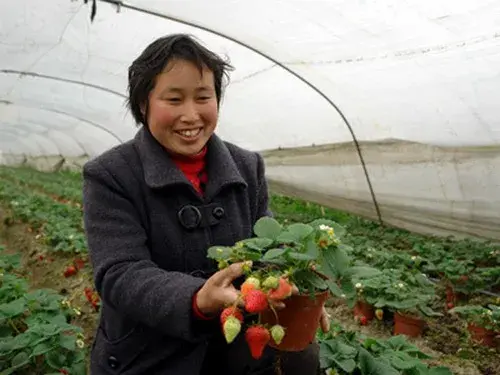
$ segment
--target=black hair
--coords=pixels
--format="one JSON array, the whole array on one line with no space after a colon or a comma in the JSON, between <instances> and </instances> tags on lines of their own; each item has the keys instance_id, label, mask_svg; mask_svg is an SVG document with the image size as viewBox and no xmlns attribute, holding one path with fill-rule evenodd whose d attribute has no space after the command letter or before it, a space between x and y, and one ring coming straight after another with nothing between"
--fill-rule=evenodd
<instances>
[{"instance_id":1,"label":"black hair","mask_svg":"<svg viewBox=\"0 0 500 375\"><path fill-rule=\"evenodd\" d=\"M150 92L154 87L156 78L170 61L174 59L181 59L194 63L202 73L204 66L213 72L217 103L219 106L223 92L223 82L224 78L229 81L229 71L234 69L231 65L216 54L205 47L191 36L187 34L172 34L158 39L152 42L131 65L128 70L128 98L127 103L137 124L142 124L147 126L147 108L144 116L141 110L142 106L148 107L148 97Z\"/></svg>"}]
</instances>

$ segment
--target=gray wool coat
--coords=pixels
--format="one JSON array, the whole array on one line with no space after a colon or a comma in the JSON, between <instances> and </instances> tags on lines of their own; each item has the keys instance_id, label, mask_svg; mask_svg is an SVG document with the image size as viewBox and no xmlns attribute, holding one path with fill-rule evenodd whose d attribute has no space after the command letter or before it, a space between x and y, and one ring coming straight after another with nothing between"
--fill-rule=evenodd
<instances>
[{"instance_id":1,"label":"gray wool coat","mask_svg":"<svg viewBox=\"0 0 500 375\"><path fill-rule=\"evenodd\" d=\"M223 141L214 134L209 141L207 156L208 181L203 198L199 196L162 147L145 128L141 128L134 139L113 148L86 163L83 169L84 182L83 193L84 224L96 288L101 297L101 314L91 353L91 375L118 374L135 375L175 374L184 375L199 374L208 344L215 335L221 335L218 320L206 321L195 318L192 311L192 296L216 269L216 263L206 257L207 248L213 245L233 245L236 241L252 236L252 227L258 218L268 214L268 193L262 156Z\"/></svg>"}]
</instances>

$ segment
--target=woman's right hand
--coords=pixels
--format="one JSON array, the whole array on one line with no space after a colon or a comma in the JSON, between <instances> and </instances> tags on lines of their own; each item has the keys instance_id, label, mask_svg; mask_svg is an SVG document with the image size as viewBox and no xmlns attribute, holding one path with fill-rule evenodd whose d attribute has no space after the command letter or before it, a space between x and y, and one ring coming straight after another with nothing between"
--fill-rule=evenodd
<instances>
[{"instance_id":1,"label":"woman's right hand","mask_svg":"<svg viewBox=\"0 0 500 375\"><path fill-rule=\"evenodd\" d=\"M238 298L240 293L233 285L233 281L244 274L244 268L253 266L251 262L242 262L231 264L230 266L219 271L214 274L209 278L198 292L196 298L196 303L200 312L208 316L214 315L218 313L227 306L234 304Z\"/></svg>"}]
</instances>

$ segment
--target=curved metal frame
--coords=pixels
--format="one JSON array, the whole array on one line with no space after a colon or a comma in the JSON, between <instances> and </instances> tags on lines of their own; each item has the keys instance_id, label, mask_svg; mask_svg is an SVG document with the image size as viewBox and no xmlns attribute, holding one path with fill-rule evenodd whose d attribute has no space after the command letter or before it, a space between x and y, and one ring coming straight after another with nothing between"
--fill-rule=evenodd
<instances>
[{"instance_id":1,"label":"curved metal frame","mask_svg":"<svg viewBox=\"0 0 500 375\"><path fill-rule=\"evenodd\" d=\"M271 61L278 66L294 76L312 89L327 101L336 111L342 119L350 132L358 154L376 211L380 223L383 224L380 210L363 156L357 138L351 125L339 107L324 93L317 87L303 77L298 73L294 71L271 56L246 43L235 38L204 26L172 16L167 15L154 11L138 7L119 0L99 0L99 1L115 5L119 8L121 7L169 20L190 26L216 35L233 42L250 50ZM91 19L96 15L95 0L93 4Z\"/></svg>"}]
</instances>

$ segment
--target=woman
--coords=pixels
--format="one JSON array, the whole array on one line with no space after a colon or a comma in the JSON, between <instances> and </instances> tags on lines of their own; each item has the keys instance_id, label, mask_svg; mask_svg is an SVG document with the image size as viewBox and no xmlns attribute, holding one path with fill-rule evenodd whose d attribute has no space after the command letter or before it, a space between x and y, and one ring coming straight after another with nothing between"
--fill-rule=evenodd
<instances>
[{"instance_id":1,"label":"woman","mask_svg":"<svg viewBox=\"0 0 500 375\"><path fill-rule=\"evenodd\" d=\"M207 249L214 245L232 245L237 241L252 236L252 227L258 218L269 214L267 186L262 158L257 154L223 141L215 135L223 83L230 66L190 37L182 34L160 38L147 47L129 68L129 107L140 128L134 139L109 150L84 165L84 220L96 288L102 298L102 310L91 354L91 375L118 374L183 374L272 374L277 351L268 348L260 360L253 360L242 336L230 345L225 343L220 329L218 315L223 308L234 301L239 293L232 283L242 279L242 264L236 264L219 272L215 263L206 256ZM282 353L283 374L315 374L319 365L317 345L299 353Z\"/></svg>"}]
</instances>

